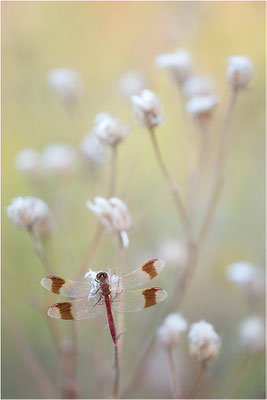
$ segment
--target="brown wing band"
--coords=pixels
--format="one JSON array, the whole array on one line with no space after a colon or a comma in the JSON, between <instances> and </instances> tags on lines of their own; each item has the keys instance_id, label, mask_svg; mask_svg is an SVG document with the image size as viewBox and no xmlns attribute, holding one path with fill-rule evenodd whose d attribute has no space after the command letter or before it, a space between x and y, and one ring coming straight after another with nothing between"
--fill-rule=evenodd
<instances>
[{"instance_id":1,"label":"brown wing band","mask_svg":"<svg viewBox=\"0 0 267 400\"><path fill-rule=\"evenodd\" d=\"M143 294L145 299L145 303L144 308L147 308L152 306L156 304L157 304L156 294L159 289L157 288L152 288L148 289L144 289L142 293Z\"/></svg>"},{"instance_id":2,"label":"brown wing band","mask_svg":"<svg viewBox=\"0 0 267 400\"><path fill-rule=\"evenodd\" d=\"M142 270L148 274L150 279L152 279L158 275L157 271L154 265L154 262L158 260L155 259L148 262L142 266Z\"/></svg>"},{"instance_id":3,"label":"brown wing band","mask_svg":"<svg viewBox=\"0 0 267 400\"><path fill-rule=\"evenodd\" d=\"M61 302L63 303L58 303L51 307L55 307L59 309L61 319L68 320L73 320L74 318L72 314L71 309L72 306L70 302Z\"/></svg>"},{"instance_id":4,"label":"brown wing band","mask_svg":"<svg viewBox=\"0 0 267 400\"><path fill-rule=\"evenodd\" d=\"M65 284L65 280L62 278L54 276L50 276L52 277L46 277L52 280L51 292L52 292L56 294L60 294L60 290L63 285Z\"/></svg>"}]
</instances>

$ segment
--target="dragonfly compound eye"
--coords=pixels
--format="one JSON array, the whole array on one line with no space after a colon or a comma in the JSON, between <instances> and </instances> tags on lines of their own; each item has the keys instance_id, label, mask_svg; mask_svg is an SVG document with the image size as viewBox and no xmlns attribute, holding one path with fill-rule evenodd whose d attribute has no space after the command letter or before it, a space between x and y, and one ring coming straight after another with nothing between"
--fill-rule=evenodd
<instances>
[{"instance_id":1,"label":"dragonfly compound eye","mask_svg":"<svg viewBox=\"0 0 267 400\"><path fill-rule=\"evenodd\" d=\"M108 279L108 274L105 272L99 272L98 274L97 272L96 279L99 281L101 278Z\"/></svg>"}]
</instances>

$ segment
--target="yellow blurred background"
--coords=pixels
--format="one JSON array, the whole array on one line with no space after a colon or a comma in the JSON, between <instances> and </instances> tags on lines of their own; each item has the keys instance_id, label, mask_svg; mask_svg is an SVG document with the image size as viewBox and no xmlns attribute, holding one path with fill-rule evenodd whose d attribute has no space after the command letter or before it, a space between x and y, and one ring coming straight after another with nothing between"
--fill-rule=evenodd
<instances>
[{"instance_id":1,"label":"yellow blurred background","mask_svg":"<svg viewBox=\"0 0 267 400\"><path fill-rule=\"evenodd\" d=\"M24 336L36 357L56 386L60 398L60 368L56 351L44 319L20 294L17 283L32 297L44 302L44 291L39 283L45 272L34 252L26 232L16 229L7 218L4 208L15 196L32 195L45 199L56 215L64 207L64 214L58 215L58 229L45 245L58 274L72 279L76 267L80 264L96 225L96 217L85 208L85 201L97 195L104 195L108 176L108 165L104 166L94 183L91 175L78 173L66 180L51 180L40 186L31 183L14 168L14 158L19 151L29 147L41 150L47 143L58 142L70 143L78 149L81 140L92 126L95 115L100 112L109 112L125 121L131 121L132 131L128 140L119 147L117 196L126 201L133 218L133 229L129 232L130 246L127 256L127 273L146 261L146 257L160 257L159 244L169 238L181 238L181 228L171 196L158 168L147 132L132 120L130 105L118 94L118 82L122 74L130 70L136 70L145 75L149 82L149 87L161 97L166 122L156 130L163 155L174 178L184 189L186 133L188 129L184 119L178 92L166 72L157 68L154 61L157 55L181 47L192 52L198 72L211 74L217 81L220 101L215 114L214 133L217 129L229 94L225 73L227 57L234 55L248 55L255 67L255 77L249 89L239 96L231 130L223 190L208 237L202 252L197 270L180 311L189 322L207 319L222 337L221 353L211 366L211 379L216 389L229 374L236 361L242 359L244 350L238 347L238 325L252 312L263 313L263 304L251 311L237 288L226 280L225 271L228 264L240 260L247 260L264 267L264 143L265 46L264 42L265 6L262 2L2 2L2 204L3 218L2 266L9 276L2 274L2 398L40 398L41 394L25 364L23 357L5 319L15 319L17 333ZM112 379L112 345L104 317L78 323L78 378L81 396L87 398L104 398L109 396ZM157 307L126 317L125 350L122 368L122 390L127 386L142 354L142 350L155 328L154 320L164 303ZM46 75L52 68L73 68L82 75L84 86L75 116L70 115L52 94L46 82ZM163 352L156 348L149 359L142 378L131 397L142 398L169 398L170 393ZM264 358L262 353L251 366L246 378L233 394L234 398L260 398L264 396ZM93 261L92 269L115 267L118 261L117 242L109 233L105 233ZM185 343L176 353L179 374L184 385L196 371L196 365L189 358ZM171 293L173 280L179 272L167 266L155 283ZM59 299L53 294L46 296L45 305L53 304ZM69 330L68 321L58 321L67 336Z\"/></svg>"}]
</instances>

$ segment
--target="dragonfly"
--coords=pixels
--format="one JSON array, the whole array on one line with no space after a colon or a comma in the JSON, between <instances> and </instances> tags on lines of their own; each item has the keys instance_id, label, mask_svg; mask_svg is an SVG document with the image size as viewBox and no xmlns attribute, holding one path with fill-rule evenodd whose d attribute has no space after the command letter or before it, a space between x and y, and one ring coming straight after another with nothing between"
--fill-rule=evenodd
<instances>
[{"instance_id":1,"label":"dragonfly","mask_svg":"<svg viewBox=\"0 0 267 400\"><path fill-rule=\"evenodd\" d=\"M132 290L127 289L136 288L145 284L157 276L165 266L165 261L158 259L154 259L147 262L139 268L123 276L113 275L109 273L102 271L95 272L90 270L86 275L89 280L79 281L74 281L56 276L47 276L41 280L41 284L44 288L53 293L68 298L74 298L74 300L70 300L54 304L48 310L48 316L54 318L66 320L84 320L93 318L106 311L111 335L114 345L117 346L117 338L115 325L113 315L113 311L120 312L135 312L155 305L167 298L167 292L161 288L157 287Z\"/></svg>"}]
</instances>

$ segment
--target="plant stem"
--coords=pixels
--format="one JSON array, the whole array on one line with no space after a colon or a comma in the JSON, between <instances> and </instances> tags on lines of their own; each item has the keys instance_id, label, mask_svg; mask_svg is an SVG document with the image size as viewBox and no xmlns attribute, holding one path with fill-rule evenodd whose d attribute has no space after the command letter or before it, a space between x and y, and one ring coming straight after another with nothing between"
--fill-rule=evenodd
<instances>
[{"instance_id":1,"label":"plant stem","mask_svg":"<svg viewBox=\"0 0 267 400\"><path fill-rule=\"evenodd\" d=\"M103 233L103 227L100 221L96 225L92 240L89 244L88 248L84 257L80 268L76 276L77 280L79 278L83 278L95 254Z\"/></svg>"},{"instance_id":2,"label":"plant stem","mask_svg":"<svg viewBox=\"0 0 267 400\"><path fill-rule=\"evenodd\" d=\"M225 112L222 124L222 128L220 132L218 144L218 152L216 166L215 176L213 185L211 193L206 212L204 215L203 222L200 229L198 237L198 243L201 244L205 238L206 235L211 222L211 220L215 210L222 186L224 181L223 176L223 170L225 161L226 151L227 139L229 135L230 128L230 124L234 108L237 98L237 91L233 91L231 95L230 100Z\"/></svg>"},{"instance_id":3,"label":"plant stem","mask_svg":"<svg viewBox=\"0 0 267 400\"><path fill-rule=\"evenodd\" d=\"M107 197L111 197L114 196L116 185L117 166L117 146L115 145L116 146L112 146L111 150L112 150L111 160L110 171L109 186L108 190Z\"/></svg>"},{"instance_id":4,"label":"plant stem","mask_svg":"<svg viewBox=\"0 0 267 400\"><path fill-rule=\"evenodd\" d=\"M201 362L200 368L195 382L192 388L188 394L186 395L185 396L186 399L190 399L195 397L203 380L205 376L207 365L207 363L205 362Z\"/></svg>"},{"instance_id":5,"label":"plant stem","mask_svg":"<svg viewBox=\"0 0 267 400\"><path fill-rule=\"evenodd\" d=\"M220 134L216 173L214 184L208 207L198 236L198 239L195 243L191 235L187 235L187 249L188 259L185 267L183 276L177 280L171 300L169 302L170 305L165 312L164 316L166 316L172 307L176 309L179 309L184 298L188 287L193 275L198 262L200 248L207 234L214 213L217 200L219 196L221 183L222 169L224 165L226 138L228 136L229 128L234 107L236 101L237 93L233 92L225 113L222 125L222 129ZM130 389L134 389L142 370L142 367L153 346L155 341L154 335L151 339L142 356L140 362L132 380L125 392L128 393ZM152 141L157 158L167 182L172 192L173 192L173 183L166 168L162 158L160 152L153 130L150 130ZM187 227L187 221L189 221L189 232L192 232L190 221L188 220L186 211L182 204L181 212L183 216L184 223Z\"/></svg>"},{"instance_id":6,"label":"plant stem","mask_svg":"<svg viewBox=\"0 0 267 400\"><path fill-rule=\"evenodd\" d=\"M52 269L51 265L47 256L44 250L40 240L39 238L34 231L34 229L33 228L29 228L28 230L31 240L35 253L36 253L45 269L46 269L47 273L51 273Z\"/></svg>"},{"instance_id":7,"label":"plant stem","mask_svg":"<svg viewBox=\"0 0 267 400\"><path fill-rule=\"evenodd\" d=\"M118 346L114 346L114 383L112 397L114 399L118 399L119 387L120 376L119 363Z\"/></svg>"},{"instance_id":8,"label":"plant stem","mask_svg":"<svg viewBox=\"0 0 267 400\"><path fill-rule=\"evenodd\" d=\"M169 365L170 369L170 381L172 393L174 399L178 399L179 397L179 391L176 379L175 367L173 357L173 351L172 347L168 347L167 349Z\"/></svg>"},{"instance_id":9,"label":"plant stem","mask_svg":"<svg viewBox=\"0 0 267 400\"><path fill-rule=\"evenodd\" d=\"M63 385L62 390L63 388L62 398L73 399L80 398L77 387L76 370L77 346L77 339L76 334L77 336L75 321L73 321L71 325L71 339L63 344L62 349L62 365L63 369L62 373L63 379Z\"/></svg>"},{"instance_id":10,"label":"plant stem","mask_svg":"<svg viewBox=\"0 0 267 400\"><path fill-rule=\"evenodd\" d=\"M120 276L122 276L124 271L125 260L125 256L126 254L125 249L123 246L122 240L120 234L118 235L119 245L119 260L118 265L119 263L118 274ZM119 314L118 312L118 335L120 335L124 330L124 313L120 312ZM123 349L123 335L121 335L120 340L118 345L119 347L119 357L120 361L122 359ZM123 300L121 297L120 302L121 307L124 307Z\"/></svg>"},{"instance_id":11,"label":"plant stem","mask_svg":"<svg viewBox=\"0 0 267 400\"><path fill-rule=\"evenodd\" d=\"M153 129L152 128L148 131L150 131L150 135L155 154L160 167L165 179L174 198L177 206L181 215L184 228L185 231L187 236L191 238L193 237L193 233L190 220L189 219L186 209L180 196L178 187L176 183L172 180L162 157L158 144L155 134Z\"/></svg>"},{"instance_id":12,"label":"plant stem","mask_svg":"<svg viewBox=\"0 0 267 400\"><path fill-rule=\"evenodd\" d=\"M8 308L7 314L4 320L6 320L12 336L17 345L18 350L21 354L24 360L24 361L30 372L43 397L48 399L52 399L57 397L57 395L52 384L45 371L35 356L32 350L25 337L24 333L21 328L12 314L11 309Z\"/></svg>"}]
</instances>

